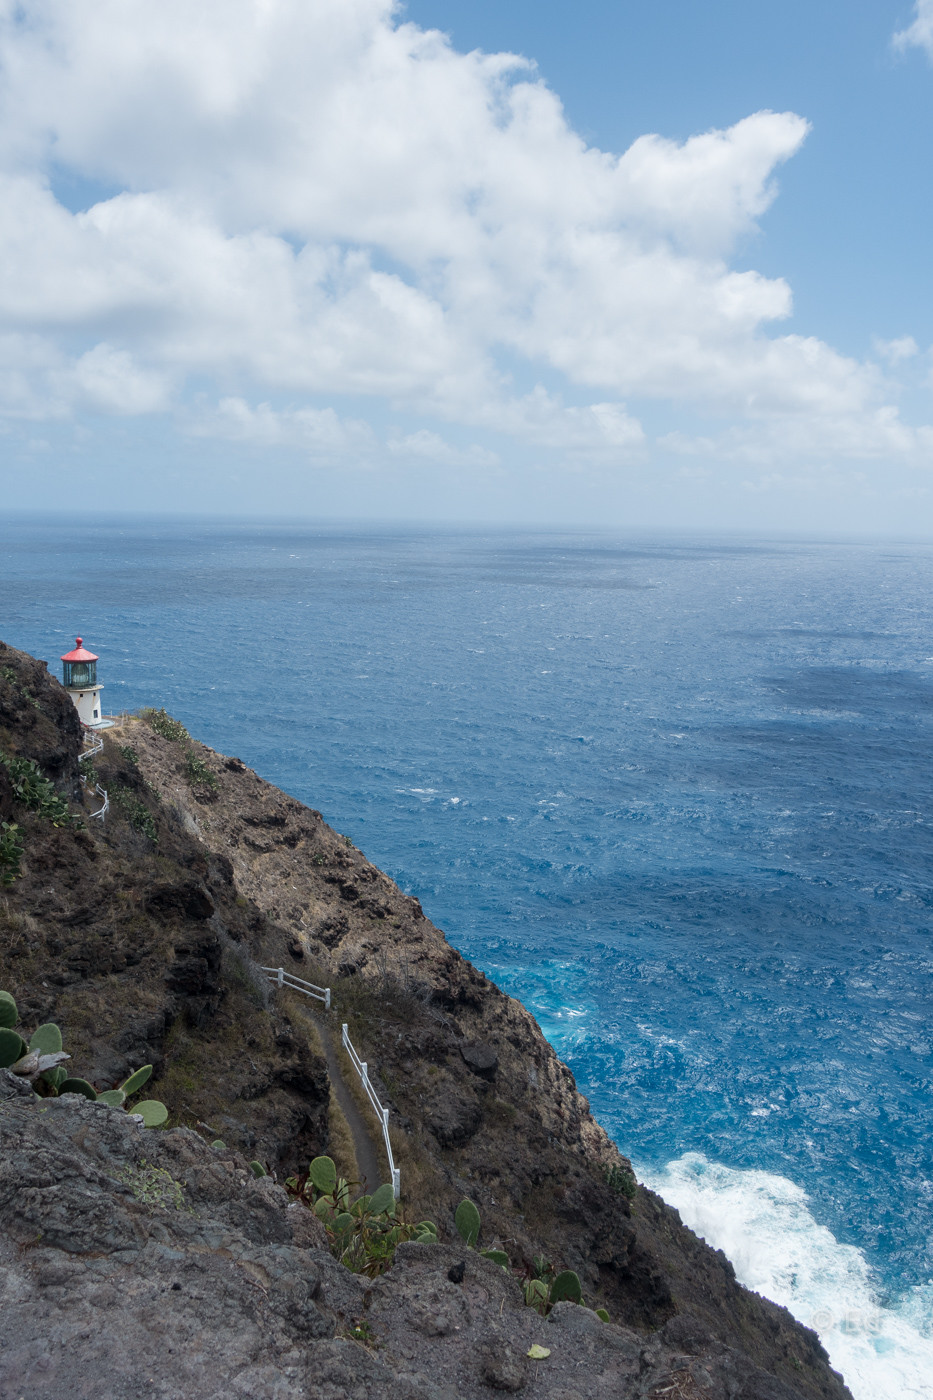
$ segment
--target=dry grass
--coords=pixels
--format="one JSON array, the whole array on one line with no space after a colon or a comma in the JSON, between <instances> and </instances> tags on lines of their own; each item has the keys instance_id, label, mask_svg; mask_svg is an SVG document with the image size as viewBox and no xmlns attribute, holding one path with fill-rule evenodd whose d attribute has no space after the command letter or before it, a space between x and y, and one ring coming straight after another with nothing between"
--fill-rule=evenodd
<instances>
[{"instance_id":1,"label":"dry grass","mask_svg":"<svg viewBox=\"0 0 933 1400\"><path fill-rule=\"evenodd\" d=\"M352 1132L332 1086L330 1091L329 1108L329 1153L335 1164L339 1175L351 1182L360 1182L361 1175L356 1156Z\"/></svg>"},{"instance_id":2,"label":"dry grass","mask_svg":"<svg viewBox=\"0 0 933 1400\"><path fill-rule=\"evenodd\" d=\"M294 1030L300 1030L312 1052L324 1059L325 1054L319 1029L314 1020L314 1014L306 998L301 994L286 987L276 994L279 1007L287 1016ZM271 981L268 985L273 988Z\"/></svg>"},{"instance_id":3,"label":"dry grass","mask_svg":"<svg viewBox=\"0 0 933 1400\"><path fill-rule=\"evenodd\" d=\"M335 1048L343 1080L355 1101L364 1119L367 1129L380 1157L384 1154L382 1125L375 1113L364 1090L359 1076L341 1042L337 1041Z\"/></svg>"}]
</instances>

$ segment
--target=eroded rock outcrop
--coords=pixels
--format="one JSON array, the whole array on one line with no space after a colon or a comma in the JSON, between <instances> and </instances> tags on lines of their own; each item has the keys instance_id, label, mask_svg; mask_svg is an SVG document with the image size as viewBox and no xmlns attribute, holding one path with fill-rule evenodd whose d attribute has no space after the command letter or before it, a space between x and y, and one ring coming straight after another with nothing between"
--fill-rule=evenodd
<instances>
[{"instance_id":1,"label":"eroded rock outcrop","mask_svg":"<svg viewBox=\"0 0 933 1400\"><path fill-rule=\"evenodd\" d=\"M649 1340L571 1303L559 1304L546 1321L523 1304L518 1282L497 1265L458 1245L403 1245L391 1272L374 1281L348 1272L323 1248L319 1224L269 1179L255 1180L237 1153L212 1149L192 1130L147 1131L122 1112L72 1096L37 1103L4 1070L0 1073L0 1398L37 1400L191 1400L486 1400L497 1392L554 1400L656 1400L669 1396L791 1400L796 1394L715 1338L693 1318L679 1316ZM549 1353L537 1361L527 1355L534 1345Z\"/></svg>"}]
</instances>

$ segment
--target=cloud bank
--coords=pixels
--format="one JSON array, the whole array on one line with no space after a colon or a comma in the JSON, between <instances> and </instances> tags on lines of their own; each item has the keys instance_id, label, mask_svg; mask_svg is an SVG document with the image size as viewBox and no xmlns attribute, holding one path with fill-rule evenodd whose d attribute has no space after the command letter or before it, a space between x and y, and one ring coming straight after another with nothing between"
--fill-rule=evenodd
<instances>
[{"instance_id":1,"label":"cloud bank","mask_svg":"<svg viewBox=\"0 0 933 1400\"><path fill-rule=\"evenodd\" d=\"M528 61L512 54L457 53L445 36L405 22L389 0L36 0L0 0L0 411L10 419L167 416L187 434L331 461L411 458L443 467L495 466L509 441L577 463L646 460L657 443L641 422L651 404L670 405L710 421L708 434L664 437L670 452L855 456L924 454L929 444L884 404L884 374L816 339L779 331L793 308L788 284L732 265L776 194L775 173L800 149L809 128L800 115L763 111L680 143L646 134L619 156L585 144ZM929 42L933 0L921 0L909 42ZM906 337L882 355L891 366L905 356Z\"/></svg>"}]
</instances>

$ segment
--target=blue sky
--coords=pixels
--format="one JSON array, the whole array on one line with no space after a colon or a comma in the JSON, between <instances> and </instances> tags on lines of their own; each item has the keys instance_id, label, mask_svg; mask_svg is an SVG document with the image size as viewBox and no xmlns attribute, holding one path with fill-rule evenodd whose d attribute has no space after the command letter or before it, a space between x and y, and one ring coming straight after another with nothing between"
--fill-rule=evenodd
<instances>
[{"instance_id":1,"label":"blue sky","mask_svg":"<svg viewBox=\"0 0 933 1400\"><path fill-rule=\"evenodd\" d=\"M415 0L402 10L385 0L166 0L157 8L138 0L0 0L0 486L7 508L200 511L614 526L933 533L933 317L928 293L933 0L762 4L657 0L653 5Z\"/></svg>"}]
</instances>

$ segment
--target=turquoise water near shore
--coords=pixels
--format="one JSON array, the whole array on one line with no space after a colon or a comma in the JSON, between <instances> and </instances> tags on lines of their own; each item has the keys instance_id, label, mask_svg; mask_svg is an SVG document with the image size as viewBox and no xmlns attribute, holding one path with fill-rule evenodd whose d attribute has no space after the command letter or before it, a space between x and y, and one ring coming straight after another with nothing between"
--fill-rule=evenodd
<instances>
[{"instance_id":1,"label":"turquoise water near shore","mask_svg":"<svg viewBox=\"0 0 933 1400\"><path fill-rule=\"evenodd\" d=\"M735 1262L741 1277L816 1325L859 1400L928 1394L933 1335L931 1031L933 795L933 548L915 544L724 540L546 533L438 532L199 522L0 522L0 637L53 661L81 634L98 653L108 707L164 704L202 738L317 808L422 902L457 947L533 1010L605 1124L642 1174Z\"/></svg>"}]
</instances>

